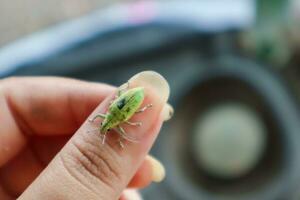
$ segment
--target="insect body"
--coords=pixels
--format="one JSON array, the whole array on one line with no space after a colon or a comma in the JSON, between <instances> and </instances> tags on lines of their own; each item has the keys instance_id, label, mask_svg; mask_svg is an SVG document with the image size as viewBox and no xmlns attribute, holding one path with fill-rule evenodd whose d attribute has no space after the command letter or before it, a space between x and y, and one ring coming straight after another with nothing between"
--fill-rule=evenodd
<instances>
[{"instance_id":1,"label":"insect body","mask_svg":"<svg viewBox=\"0 0 300 200\"><path fill-rule=\"evenodd\" d=\"M130 122L129 119L136 113L140 113L144 111L148 108L152 106L152 103L146 106L141 109L139 109L144 99L144 87L139 87L128 89L129 82L125 91L119 90L115 100L112 101L110 105L106 114L99 114L89 121L93 122L96 118L104 118L99 129L102 136L102 143L104 144L107 132L108 132L112 129L116 130L120 134L121 138L120 138L119 142L122 148L124 146L121 139L124 139L132 142L136 142L137 140L127 135L125 131L121 126L122 123L124 123L135 126L142 126L141 122Z\"/></svg>"}]
</instances>

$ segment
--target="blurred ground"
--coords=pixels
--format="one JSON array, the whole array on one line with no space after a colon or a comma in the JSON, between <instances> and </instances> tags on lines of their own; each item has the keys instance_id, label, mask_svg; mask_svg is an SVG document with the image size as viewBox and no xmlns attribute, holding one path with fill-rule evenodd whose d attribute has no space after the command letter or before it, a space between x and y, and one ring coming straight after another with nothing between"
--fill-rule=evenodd
<instances>
[{"instance_id":1,"label":"blurred ground","mask_svg":"<svg viewBox=\"0 0 300 200\"><path fill-rule=\"evenodd\" d=\"M13 1L7 0L1 0L0 3L0 47L7 43L11 42L18 38L62 21L76 17L84 14L96 9L102 8L110 5L117 2L120 2L120 0L42 0L44 1L36 0L17 0Z\"/></svg>"}]
</instances>

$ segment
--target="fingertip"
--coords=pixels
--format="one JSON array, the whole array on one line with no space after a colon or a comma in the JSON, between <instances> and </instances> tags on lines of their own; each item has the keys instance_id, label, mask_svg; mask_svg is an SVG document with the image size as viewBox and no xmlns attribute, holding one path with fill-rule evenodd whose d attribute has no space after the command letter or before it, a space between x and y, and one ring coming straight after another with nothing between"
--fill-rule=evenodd
<instances>
[{"instance_id":1,"label":"fingertip","mask_svg":"<svg viewBox=\"0 0 300 200\"><path fill-rule=\"evenodd\" d=\"M158 73L153 71L144 71L135 75L131 78L129 79L129 83L133 83L136 85L148 86L152 88L159 97L161 99L162 103L166 103L169 97L170 93L170 88L168 83L164 77Z\"/></svg>"},{"instance_id":2,"label":"fingertip","mask_svg":"<svg viewBox=\"0 0 300 200\"><path fill-rule=\"evenodd\" d=\"M126 191L125 189L120 199L121 200L143 200L141 195L139 194L137 190L131 189L127 189Z\"/></svg>"},{"instance_id":3,"label":"fingertip","mask_svg":"<svg viewBox=\"0 0 300 200\"><path fill-rule=\"evenodd\" d=\"M137 138L141 139L145 134L149 135L152 139L156 138L157 131L156 127L160 127L163 121L167 120L173 112L171 106L168 106L167 102L169 97L170 91L169 85L165 78L157 72L151 71L145 71L137 74L128 80L129 86L131 88L140 87L144 87L145 98L143 103L141 107L148 105L152 106L143 112L143 113L132 116L131 121L142 122L143 125L138 129L135 127L124 125L125 130L126 130L130 133L134 133ZM160 114L164 114L163 118L161 118Z\"/></svg>"},{"instance_id":4,"label":"fingertip","mask_svg":"<svg viewBox=\"0 0 300 200\"><path fill-rule=\"evenodd\" d=\"M167 121L171 119L174 113L174 109L168 102L163 108L162 113L162 117L164 121Z\"/></svg>"},{"instance_id":5,"label":"fingertip","mask_svg":"<svg viewBox=\"0 0 300 200\"><path fill-rule=\"evenodd\" d=\"M165 169L162 163L158 160L152 156L148 155L147 154L146 160L148 160L148 161L151 165L151 174L152 174L151 178L153 182L160 182L165 178L166 174Z\"/></svg>"}]
</instances>

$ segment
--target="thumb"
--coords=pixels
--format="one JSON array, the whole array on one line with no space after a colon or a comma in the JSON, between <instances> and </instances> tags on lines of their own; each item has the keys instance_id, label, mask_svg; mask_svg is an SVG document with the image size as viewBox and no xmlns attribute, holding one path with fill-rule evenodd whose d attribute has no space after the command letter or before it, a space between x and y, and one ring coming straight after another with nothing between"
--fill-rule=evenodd
<instances>
[{"instance_id":1,"label":"thumb","mask_svg":"<svg viewBox=\"0 0 300 200\"><path fill-rule=\"evenodd\" d=\"M139 143L125 142L123 150L118 143L119 135L113 130L107 133L106 143L102 144L102 140L99 132L91 132L94 128L99 128L100 122L91 123L87 120L80 128L40 175L25 191L20 197L20 199L62 199L66 200L70 199L74 200L79 199L97 199L113 200L119 198L149 151L159 131L168 110L166 105L169 95L169 87L167 82L162 76L155 72L148 71L137 74L129 80L130 88L140 86L144 87L145 95L144 101L141 107L150 103L154 106L142 113L135 115L129 120L133 122L142 122L142 126L130 126L126 124L121 124L126 132L139 140ZM101 103L90 116L91 119L98 114L106 112L110 102L114 97L114 93Z\"/></svg>"}]
</instances>

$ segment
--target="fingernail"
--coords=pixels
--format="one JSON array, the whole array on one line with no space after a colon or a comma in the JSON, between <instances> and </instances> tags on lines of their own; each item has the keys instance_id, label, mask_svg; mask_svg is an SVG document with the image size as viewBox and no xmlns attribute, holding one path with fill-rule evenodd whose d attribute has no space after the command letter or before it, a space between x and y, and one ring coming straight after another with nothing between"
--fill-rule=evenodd
<instances>
[{"instance_id":1,"label":"fingernail","mask_svg":"<svg viewBox=\"0 0 300 200\"><path fill-rule=\"evenodd\" d=\"M165 169L163 165L163 164L153 157L149 155L147 155L146 159L151 163L152 169L152 181L155 182L161 182L165 177Z\"/></svg>"},{"instance_id":2,"label":"fingernail","mask_svg":"<svg viewBox=\"0 0 300 200\"><path fill-rule=\"evenodd\" d=\"M162 117L164 121L167 121L172 118L173 114L174 114L174 110L172 106L168 103L166 105L165 103L165 107L164 105L161 115L162 113Z\"/></svg>"},{"instance_id":3,"label":"fingernail","mask_svg":"<svg viewBox=\"0 0 300 200\"><path fill-rule=\"evenodd\" d=\"M162 101L162 103L166 103L169 97L170 91L169 85L165 78L163 76L156 72L152 71L144 71L135 75L131 78L129 79L129 83L134 82L135 84L142 85L148 85L153 89L154 89L156 93L160 98Z\"/></svg>"},{"instance_id":4,"label":"fingernail","mask_svg":"<svg viewBox=\"0 0 300 200\"><path fill-rule=\"evenodd\" d=\"M142 200L142 198L140 194L134 189L127 189L123 191L124 199L127 200Z\"/></svg>"}]
</instances>

